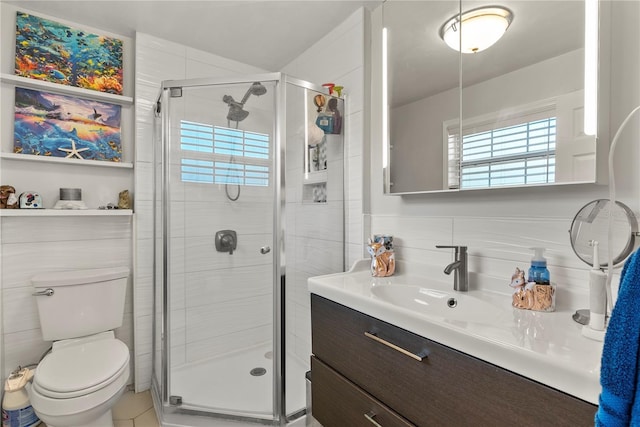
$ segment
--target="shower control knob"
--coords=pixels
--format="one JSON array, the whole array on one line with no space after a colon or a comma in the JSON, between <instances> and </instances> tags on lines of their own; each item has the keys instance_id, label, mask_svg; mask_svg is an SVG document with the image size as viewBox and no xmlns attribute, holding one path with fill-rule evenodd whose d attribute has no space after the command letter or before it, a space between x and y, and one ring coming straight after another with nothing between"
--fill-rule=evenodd
<instances>
[{"instance_id":1,"label":"shower control knob","mask_svg":"<svg viewBox=\"0 0 640 427\"><path fill-rule=\"evenodd\" d=\"M272 249L268 246L265 246L261 248L260 251L261 254L266 254L270 252L271 250Z\"/></svg>"}]
</instances>

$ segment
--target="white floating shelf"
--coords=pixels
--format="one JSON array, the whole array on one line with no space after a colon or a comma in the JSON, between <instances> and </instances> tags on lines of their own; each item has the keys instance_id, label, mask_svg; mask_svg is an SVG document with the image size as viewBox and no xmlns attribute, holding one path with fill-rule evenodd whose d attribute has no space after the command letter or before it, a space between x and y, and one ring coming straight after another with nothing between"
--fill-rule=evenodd
<instances>
[{"instance_id":1,"label":"white floating shelf","mask_svg":"<svg viewBox=\"0 0 640 427\"><path fill-rule=\"evenodd\" d=\"M0 209L0 217L41 217L64 216L129 216L133 215L133 210L127 209L98 209L76 210L41 209Z\"/></svg>"},{"instance_id":2,"label":"white floating shelf","mask_svg":"<svg viewBox=\"0 0 640 427\"><path fill-rule=\"evenodd\" d=\"M0 81L24 88L34 89L52 92L65 95L69 95L101 101L109 102L124 105L133 105L133 97L124 96L87 89L72 86L68 86L40 80L23 77L9 74L0 73Z\"/></svg>"},{"instance_id":3,"label":"white floating shelf","mask_svg":"<svg viewBox=\"0 0 640 427\"><path fill-rule=\"evenodd\" d=\"M25 154L5 153L0 153L0 158L5 159L27 161L46 162L70 165L79 166L122 168L133 168L133 163L121 162L116 162L93 160L86 160L74 158L66 158L46 156Z\"/></svg>"},{"instance_id":4,"label":"white floating shelf","mask_svg":"<svg viewBox=\"0 0 640 427\"><path fill-rule=\"evenodd\" d=\"M303 183L306 185L311 184L322 183L327 181L327 169L319 171L304 173Z\"/></svg>"}]
</instances>

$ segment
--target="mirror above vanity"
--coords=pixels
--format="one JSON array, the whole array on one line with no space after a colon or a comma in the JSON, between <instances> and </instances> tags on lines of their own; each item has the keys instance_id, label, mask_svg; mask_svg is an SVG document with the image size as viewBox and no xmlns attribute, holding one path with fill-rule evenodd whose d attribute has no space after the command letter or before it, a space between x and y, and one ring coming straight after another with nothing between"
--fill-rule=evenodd
<instances>
[{"instance_id":1,"label":"mirror above vanity","mask_svg":"<svg viewBox=\"0 0 640 427\"><path fill-rule=\"evenodd\" d=\"M452 0L438 1L413 1L387 0L383 5L383 24L386 40L387 73L386 92L388 109L382 116L388 118L383 147L383 166L385 170L385 194L404 194L539 185L596 182L596 130L585 129L585 110L588 125L595 125L595 97L590 98L594 106L585 108L585 93L597 93L597 74L592 78L584 70L597 69L597 55L588 67L590 48L585 48L585 35L596 35L594 48L597 53L597 18L585 12L591 3L597 8L597 0L575 1L504 0L497 3ZM462 45L468 43L475 17L469 18L468 11L479 15L477 8L499 6L510 14L504 33L492 46L475 53L462 53L446 44L441 35L448 26L462 33ZM585 79L593 84L585 86Z\"/></svg>"}]
</instances>

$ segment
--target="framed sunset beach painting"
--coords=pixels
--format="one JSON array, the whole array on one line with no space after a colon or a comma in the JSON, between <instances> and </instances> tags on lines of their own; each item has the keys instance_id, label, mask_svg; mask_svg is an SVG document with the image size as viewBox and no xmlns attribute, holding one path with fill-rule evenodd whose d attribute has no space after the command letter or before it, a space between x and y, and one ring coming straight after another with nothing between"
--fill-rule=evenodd
<instances>
[{"instance_id":1,"label":"framed sunset beach painting","mask_svg":"<svg viewBox=\"0 0 640 427\"><path fill-rule=\"evenodd\" d=\"M17 12L16 23L16 40L15 75L119 95L123 95L123 44L120 39L94 34L22 12Z\"/></svg>"},{"instance_id":2,"label":"framed sunset beach painting","mask_svg":"<svg viewBox=\"0 0 640 427\"><path fill-rule=\"evenodd\" d=\"M14 153L20 154L120 162L122 157L121 136L121 106L113 104L16 87L15 95Z\"/></svg>"}]
</instances>

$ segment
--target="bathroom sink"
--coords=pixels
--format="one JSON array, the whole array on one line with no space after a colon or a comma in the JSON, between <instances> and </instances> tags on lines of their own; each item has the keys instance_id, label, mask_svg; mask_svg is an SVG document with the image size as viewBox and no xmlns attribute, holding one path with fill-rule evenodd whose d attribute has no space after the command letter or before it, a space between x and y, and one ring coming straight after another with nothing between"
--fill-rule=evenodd
<instances>
[{"instance_id":1,"label":"bathroom sink","mask_svg":"<svg viewBox=\"0 0 640 427\"><path fill-rule=\"evenodd\" d=\"M500 314L504 312L504 308L467 294L452 292L412 285L382 284L372 286L371 290L374 296L390 304L425 315L439 317L446 320L479 323L493 323L499 320Z\"/></svg>"}]
</instances>

